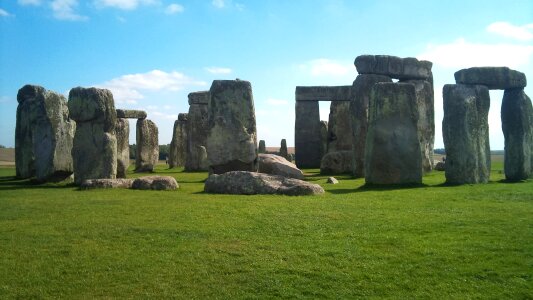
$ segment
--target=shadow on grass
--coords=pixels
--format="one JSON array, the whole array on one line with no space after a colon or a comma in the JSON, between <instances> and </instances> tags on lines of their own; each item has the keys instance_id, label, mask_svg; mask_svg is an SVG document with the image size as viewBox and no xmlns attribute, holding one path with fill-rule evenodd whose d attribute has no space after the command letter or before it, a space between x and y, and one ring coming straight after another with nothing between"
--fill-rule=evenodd
<instances>
[{"instance_id":1,"label":"shadow on grass","mask_svg":"<svg viewBox=\"0 0 533 300\"><path fill-rule=\"evenodd\" d=\"M47 189L68 188L74 188L76 187L73 182L63 182L59 181L55 182L46 182L40 181L33 179L20 179L14 176L9 176L5 177L0 177L0 190L13 190L33 188Z\"/></svg>"},{"instance_id":2,"label":"shadow on grass","mask_svg":"<svg viewBox=\"0 0 533 300\"><path fill-rule=\"evenodd\" d=\"M384 192L394 190L403 190L410 189L425 188L430 186L423 184L409 184L403 185L397 184L385 185L365 184L365 185L352 189L335 189L327 191L332 194L347 194L352 193L373 192L380 191Z\"/></svg>"}]
</instances>

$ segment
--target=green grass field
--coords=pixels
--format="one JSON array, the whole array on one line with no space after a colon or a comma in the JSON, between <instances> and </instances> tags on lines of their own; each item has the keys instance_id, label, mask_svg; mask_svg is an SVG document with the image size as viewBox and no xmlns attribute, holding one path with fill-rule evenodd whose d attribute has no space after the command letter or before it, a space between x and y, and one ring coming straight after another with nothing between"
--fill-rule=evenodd
<instances>
[{"instance_id":1,"label":"green grass field","mask_svg":"<svg viewBox=\"0 0 533 300\"><path fill-rule=\"evenodd\" d=\"M325 187L326 195L301 197L210 195L202 192L206 173L185 173L160 166L156 173L174 176L182 186L176 191L101 190L80 191L71 185L54 184L34 185L26 180L15 180L13 167L0 167L0 298L179 298L183 299L226 298L453 298L533 299L533 181L512 184L502 182L502 162L494 162L490 184L457 186L445 186L443 172L435 172L425 177L423 187L370 189L363 187L364 180L341 176L339 185L326 185L326 178L311 170L307 179Z\"/></svg>"}]
</instances>

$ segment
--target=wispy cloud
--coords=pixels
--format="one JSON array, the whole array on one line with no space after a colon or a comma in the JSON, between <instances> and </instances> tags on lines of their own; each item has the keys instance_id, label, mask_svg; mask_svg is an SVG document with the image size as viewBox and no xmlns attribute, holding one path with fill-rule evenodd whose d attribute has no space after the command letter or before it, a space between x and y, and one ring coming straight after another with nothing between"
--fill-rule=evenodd
<instances>
[{"instance_id":1,"label":"wispy cloud","mask_svg":"<svg viewBox=\"0 0 533 300\"><path fill-rule=\"evenodd\" d=\"M159 70L152 70L151 72L124 75L110 80L99 85L98 87L110 89L113 92L114 98L117 103L137 103L137 101L144 98L143 91L178 91L190 86L203 86L207 85L205 82L192 79L181 73L173 71L174 72L166 72Z\"/></svg>"},{"instance_id":2,"label":"wispy cloud","mask_svg":"<svg viewBox=\"0 0 533 300\"><path fill-rule=\"evenodd\" d=\"M8 17L12 16L12 15L3 9L0 8L0 17Z\"/></svg>"},{"instance_id":3,"label":"wispy cloud","mask_svg":"<svg viewBox=\"0 0 533 300\"><path fill-rule=\"evenodd\" d=\"M80 15L75 12L75 8L79 5L77 0L55 0L50 3L50 7L52 8L53 14L56 19L70 21L84 21L89 20L87 16Z\"/></svg>"},{"instance_id":4,"label":"wispy cloud","mask_svg":"<svg viewBox=\"0 0 533 300\"><path fill-rule=\"evenodd\" d=\"M139 5L148 5L155 4L159 1L153 0L95 0L94 2L97 7L111 7L120 9L125 10L132 10L136 9Z\"/></svg>"},{"instance_id":5,"label":"wispy cloud","mask_svg":"<svg viewBox=\"0 0 533 300\"><path fill-rule=\"evenodd\" d=\"M501 44L485 44L469 42L461 38L450 43L440 44L431 44L427 46L425 51L417 56L417 58L431 61L440 66L447 68L462 68L476 66L507 66L513 68L517 68L528 64L533 54L533 46L529 45Z\"/></svg>"},{"instance_id":6,"label":"wispy cloud","mask_svg":"<svg viewBox=\"0 0 533 300\"><path fill-rule=\"evenodd\" d=\"M289 102L287 100L281 99L268 98L266 101L267 104L274 106L283 106L288 104Z\"/></svg>"},{"instance_id":7,"label":"wispy cloud","mask_svg":"<svg viewBox=\"0 0 533 300\"><path fill-rule=\"evenodd\" d=\"M14 102L13 98L9 96L0 96L0 104L3 103L5 103Z\"/></svg>"},{"instance_id":8,"label":"wispy cloud","mask_svg":"<svg viewBox=\"0 0 533 300\"><path fill-rule=\"evenodd\" d=\"M223 0L213 0L211 4L217 8L224 8L225 6L225 1Z\"/></svg>"},{"instance_id":9,"label":"wispy cloud","mask_svg":"<svg viewBox=\"0 0 533 300\"><path fill-rule=\"evenodd\" d=\"M180 13L184 11L184 7L183 6L179 4L174 3L169 5L168 5L165 10L165 13L170 15Z\"/></svg>"},{"instance_id":10,"label":"wispy cloud","mask_svg":"<svg viewBox=\"0 0 533 300\"><path fill-rule=\"evenodd\" d=\"M212 74L228 74L232 73L232 69L231 68L217 67L207 67L203 69L207 70L206 71Z\"/></svg>"},{"instance_id":11,"label":"wispy cloud","mask_svg":"<svg viewBox=\"0 0 533 300\"><path fill-rule=\"evenodd\" d=\"M507 22L496 22L489 25L486 29L488 32L496 34L501 36L510 38L515 39L521 41L528 41L533 40L533 23L520 26L516 26L511 24Z\"/></svg>"},{"instance_id":12,"label":"wispy cloud","mask_svg":"<svg viewBox=\"0 0 533 300\"><path fill-rule=\"evenodd\" d=\"M32 5L37 6L41 5L42 1L40 0L19 0L17 1L19 5Z\"/></svg>"},{"instance_id":13,"label":"wispy cloud","mask_svg":"<svg viewBox=\"0 0 533 300\"><path fill-rule=\"evenodd\" d=\"M324 58L317 59L312 60L300 65L301 69L307 70L312 76L344 76L355 70L352 64L347 62L346 63Z\"/></svg>"}]
</instances>

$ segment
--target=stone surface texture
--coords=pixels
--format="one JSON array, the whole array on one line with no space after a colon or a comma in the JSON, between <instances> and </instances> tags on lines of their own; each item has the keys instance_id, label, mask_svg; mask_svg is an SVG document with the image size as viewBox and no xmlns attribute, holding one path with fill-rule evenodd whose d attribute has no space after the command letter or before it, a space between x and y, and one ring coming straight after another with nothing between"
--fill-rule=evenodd
<instances>
[{"instance_id":1,"label":"stone surface texture","mask_svg":"<svg viewBox=\"0 0 533 300\"><path fill-rule=\"evenodd\" d=\"M168 176L144 176L139 178L134 179L131 188L141 190L175 190L179 188L179 186L175 178Z\"/></svg>"},{"instance_id":2,"label":"stone surface texture","mask_svg":"<svg viewBox=\"0 0 533 300\"><path fill-rule=\"evenodd\" d=\"M187 149L186 153L185 170L188 171L208 171L208 163L206 150L208 131L208 103L210 96L209 91L204 91L202 92L195 92L188 95L190 105L188 115Z\"/></svg>"},{"instance_id":3,"label":"stone surface texture","mask_svg":"<svg viewBox=\"0 0 533 300\"><path fill-rule=\"evenodd\" d=\"M352 170L352 163L353 155L352 151L337 151L335 152L328 152L322 159L320 169L320 174L337 174L350 173Z\"/></svg>"},{"instance_id":4,"label":"stone surface texture","mask_svg":"<svg viewBox=\"0 0 533 300\"><path fill-rule=\"evenodd\" d=\"M369 74L384 75L398 79L428 79L432 77L431 69L432 67L432 62L421 60L420 61L415 58L402 58L394 56L382 55L361 55L356 58L354 63L359 74Z\"/></svg>"},{"instance_id":5,"label":"stone surface texture","mask_svg":"<svg viewBox=\"0 0 533 300\"><path fill-rule=\"evenodd\" d=\"M117 121L116 112L112 93L105 89L76 87L70 90L68 105L70 117L76 121L76 130L74 138L72 152L75 184L80 184L87 179L99 179L104 178L115 179L117 170L117 142L115 134L115 129Z\"/></svg>"},{"instance_id":6,"label":"stone surface texture","mask_svg":"<svg viewBox=\"0 0 533 300\"><path fill-rule=\"evenodd\" d=\"M117 122L115 130L116 134L117 146L117 178L126 178L127 170L130 164L129 139L129 132L130 134L129 125L129 121L124 118L117 118Z\"/></svg>"},{"instance_id":7,"label":"stone surface texture","mask_svg":"<svg viewBox=\"0 0 533 300\"><path fill-rule=\"evenodd\" d=\"M137 143L135 167L135 172L152 172L159 159L158 129L155 123L147 119L138 119L136 125L136 141Z\"/></svg>"},{"instance_id":8,"label":"stone surface texture","mask_svg":"<svg viewBox=\"0 0 533 300\"><path fill-rule=\"evenodd\" d=\"M484 183L488 182L491 168L488 120L488 113L490 105L489 93L487 87L479 85L446 84L443 88L443 93L444 115L442 126L444 144L446 151L446 165L445 170L446 182L450 184L463 184Z\"/></svg>"},{"instance_id":9,"label":"stone surface texture","mask_svg":"<svg viewBox=\"0 0 533 300\"><path fill-rule=\"evenodd\" d=\"M220 175L214 174L209 176L205 183L204 191L208 193L231 194L243 194L247 195L258 194L277 194L293 196L304 195L315 195L324 193L323 188L317 184L313 184L300 180L277 175L273 175L244 171L232 171Z\"/></svg>"},{"instance_id":10,"label":"stone surface texture","mask_svg":"<svg viewBox=\"0 0 533 300\"><path fill-rule=\"evenodd\" d=\"M328 126L327 145L327 152L346 151L352 151L353 137L350 110L350 101L332 101L330 105L330 110Z\"/></svg>"},{"instance_id":11,"label":"stone surface texture","mask_svg":"<svg viewBox=\"0 0 533 300\"><path fill-rule=\"evenodd\" d=\"M420 145L417 126L418 120L418 112L416 100L416 92L414 84L398 83L378 83L373 86L371 93L369 109L369 125L366 139L365 156L365 180L367 184L420 184L422 180L422 163Z\"/></svg>"},{"instance_id":12,"label":"stone surface texture","mask_svg":"<svg viewBox=\"0 0 533 300\"><path fill-rule=\"evenodd\" d=\"M117 118L136 119L144 119L147 117L147 113L145 111L137 110L132 110L118 109L116 110L117 114Z\"/></svg>"},{"instance_id":13,"label":"stone surface texture","mask_svg":"<svg viewBox=\"0 0 533 300\"><path fill-rule=\"evenodd\" d=\"M474 68L463 69L455 72L454 76L457 84L479 85L483 85L491 89L506 89L523 88L528 84L524 73L504 67L472 67Z\"/></svg>"},{"instance_id":14,"label":"stone surface texture","mask_svg":"<svg viewBox=\"0 0 533 300\"><path fill-rule=\"evenodd\" d=\"M247 81L239 80L214 80L210 90L208 129L209 127L207 142L207 156L209 163L209 169L210 173L220 174L231 171L257 171L257 137L255 111L251 84Z\"/></svg>"},{"instance_id":15,"label":"stone surface texture","mask_svg":"<svg viewBox=\"0 0 533 300\"><path fill-rule=\"evenodd\" d=\"M533 175L532 169L533 159L533 110L530 98L525 94L523 89L509 89L504 92L501 109L501 113L502 129L504 134L505 142L504 169L506 180L513 181L525 180Z\"/></svg>"},{"instance_id":16,"label":"stone surface texture","mask_svg":"<svg viewBox=\"0 0 533 300\"><path fill-rule=\"evenodd\" d=\"M80 185L80 189L84 189L105 188L123 188L128 189L132 186L134 179L117 178L115 179L87 179L83 181Z\"/></svg>"},{"instance_id":17,"label":"stone surface texture","mask_svg":"<svg viewBox=\"0 0 533 300\"><path fill-rule=\"evenodd\" d=\"M284 158L280 156L272 154L261 154L261 152L258 156L258 172L261 173L276 175L303 180L304 178L303 172L296 167L296 165L290 162Z\"/></svg>"},{"instance_id":18,"label":"stone surface texture","mask_svg":"<svg viewBox=\"0 0 533 300\"><path fill-rule=\"evenodd\" d=\"M172 140L170 144L168 163L169 163L169 168L181 167L185 165L187 151L188 129L188 113L180 113L177 119L174 124Z\"/></svg>"}]
</instances>

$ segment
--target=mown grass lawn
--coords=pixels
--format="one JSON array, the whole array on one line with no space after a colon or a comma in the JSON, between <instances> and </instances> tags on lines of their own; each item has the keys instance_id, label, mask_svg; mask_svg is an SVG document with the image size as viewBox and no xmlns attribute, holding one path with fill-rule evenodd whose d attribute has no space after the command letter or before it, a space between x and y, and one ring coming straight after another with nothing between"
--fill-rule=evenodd
<instances>
[{"instance_id":1,"label":"mown grass lawn","mask_svg":"<svg viewBox=\"0 0 533 300\"><path fill-rule=\"evenodd\" d=\"M495 162L490 184L445 187L443 172L435 172L425 177L423 187L369 189L363 187L364 180L341 176L339 185L327 185L324 178L311 169L307 180L321 184L327 190L325 195L308 197L210 195L202 192L206 173L186 173L160 166L156 173L174 176L182 186L176 191L95 190L81 191L72 186L57 184L35 185L28 181L14 180L14 168L0 168L0 298L242 298L456 298L533 299L533 182L502 183L501 162Z\"/></svg>"}]
</instances>

